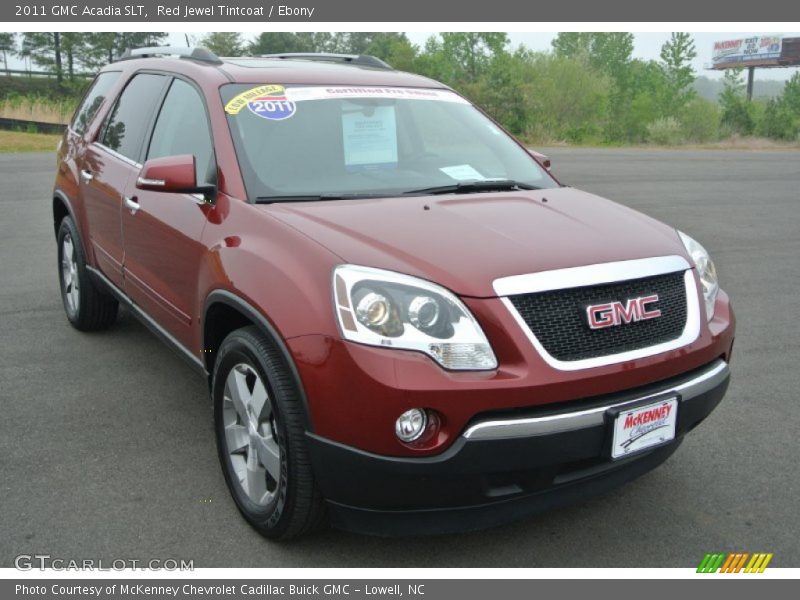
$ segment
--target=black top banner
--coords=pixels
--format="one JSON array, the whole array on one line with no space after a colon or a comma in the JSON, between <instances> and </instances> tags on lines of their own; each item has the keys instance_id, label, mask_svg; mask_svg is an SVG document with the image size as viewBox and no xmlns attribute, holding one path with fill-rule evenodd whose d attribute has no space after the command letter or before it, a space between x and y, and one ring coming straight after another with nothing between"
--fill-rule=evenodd
<instances>
[{"instance_id":1,"label":"black top banner","mask_svg":"<svg viewBox=\"0 0 800 600\"><path fill-rule=\"evenodd\" d=\"M67 0L37 0L25 2L11 0L0 4L0 17L3 22L19 23L100 22L214 22L256 21L281 23L302 22L432 22L455 23L532 22L738 22L748 23L800 21L800 3L796 0L761 0L756 3L745 0L557 0L438 0L319 0L276 2L257 0L132 0L126 3L108 0L88 0L72 3Z\"/></svg>"}]
</instances>

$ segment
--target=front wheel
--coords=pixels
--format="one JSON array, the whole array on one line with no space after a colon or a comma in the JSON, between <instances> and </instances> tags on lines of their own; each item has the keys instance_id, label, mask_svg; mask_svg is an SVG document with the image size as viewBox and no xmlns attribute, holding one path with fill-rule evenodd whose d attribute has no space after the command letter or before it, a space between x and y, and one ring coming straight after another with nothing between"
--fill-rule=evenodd
<instances>
[{"instance_id":1,"label":"front wheel","mask_svg":"<svg viewBox=\"0 0 800 600\"><path fill-rule=\"evenodd\" d=\"M215 426L219 458L227 484L238 508L248 522L264 536L274 539L286 539L306 533L320 526L324 519L323 501L316 487L304 439L303 412L297 384L279 352L254 326L234 331L223 341L216 359L212 386Z\"/></svg>"}]
</instances>

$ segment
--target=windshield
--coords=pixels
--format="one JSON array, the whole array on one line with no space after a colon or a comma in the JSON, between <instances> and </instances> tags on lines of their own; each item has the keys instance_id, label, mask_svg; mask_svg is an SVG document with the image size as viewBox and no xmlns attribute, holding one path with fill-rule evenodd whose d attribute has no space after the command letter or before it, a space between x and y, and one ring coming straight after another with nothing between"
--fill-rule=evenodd
<instances>
[{"instance_id":1,"label":"windshield","mask_svg":"<svg viewBox=\"0 0 800 600\"><path fill-rule=\"evenodd\" d=\"M315 86L285 88L279 85L225 85L220 91L249 198L261 201L320 198L394 196L411 193L477 191L490 191L497 180L497 189L533 189L556 187L556 183L522 148L468 102L450 91L413 88Z\"/></svg>"}]
</instances>

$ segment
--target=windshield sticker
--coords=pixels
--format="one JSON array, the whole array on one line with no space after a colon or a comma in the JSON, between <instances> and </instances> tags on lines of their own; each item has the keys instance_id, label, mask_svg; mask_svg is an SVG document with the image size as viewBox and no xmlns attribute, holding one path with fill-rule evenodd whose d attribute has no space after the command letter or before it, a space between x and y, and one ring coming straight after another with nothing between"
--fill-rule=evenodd
<instances>
[{"instance_id":1,"label":"windshield sticker","mask_svg":"<svg viewBox=\"0 0 800 600\"><path fill-rule=\"evenodd\" d=\"M283 92L276 92L264 95L249 101L247 105L250 111L257 116L271 120L283 120L288 119L294 115L296 111L296 104L288 100Z\"/></svg>"},{"instance_id":2,"label":"windshield sticker","mask_svg":"<svg viewBox=\"0 0 800 600\"><path fill-rule=\"evenodd\" d=\"M466 164L440 168L441 171L453 179L460 181L473 181L471 180L482 181L487 179L470 165Z\"/></svg>"},{"instance_id":3,"label":"windshield sticker","mask_svg":"<svg viewBox=\"0 0 800 600\"><path fill-rule=\"evenodd\" d=\"M285 99L285 88L280 85L269 84L271 85L262 85L248 90L237 95L226 104L224 109L227 114L234 115L238 115L241 110L247 106L253 101L261 100L265 97L272 97Z\"/></svg>"},{"instance_id":4,"label":"windshield sticker","mask_svg":"<svg viewBox=\"0 0 800 600\"><path fill-rule=\"evenodd\" d=\"M311 100L361 98L378 98L389 99L394 98L441 101L465 104L470 103L460 96L448 90L441 90L417 88L370 87L317 86L313 87L292 87L285 90L289 101L298 102Z\"/></svg>"},{"instance_id":5,"label":"windshield sticker","mask_svg":"<svg viewBox=\"0 0 800 600\"><path fill-rule=\"evenodd\" d=\"M349 170L357 170L391 168L396 167L398 160L398 153L396 119L394 106L381 106L371 107L366 110L356 105L350 111L345 104L342 120L343 142L345 167Z\"/></svg>"}]
</instances>

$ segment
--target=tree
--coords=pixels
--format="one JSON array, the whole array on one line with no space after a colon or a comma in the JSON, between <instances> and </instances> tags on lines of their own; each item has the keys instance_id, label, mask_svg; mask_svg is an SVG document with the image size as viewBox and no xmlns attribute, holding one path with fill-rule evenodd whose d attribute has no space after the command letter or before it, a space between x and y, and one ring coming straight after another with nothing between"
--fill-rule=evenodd
<instances>
[{"instance_id":1,"label":"tree","mask_svg":"<svg viewBox=\"0 0 800 600\"><path fill-rule=\"evenodd\" d=\"M87 48L83 60L86 67L91 70L96 70L113 61L117 50L117 34L113 32L96 32L87 34Z\"/></svg>"},{"instance_id":2,"label":"tree","mask_svg":"<svg viewBox=\"0 0 800 600\"><path fill-rule=\"evenodd\" d=\"M269 54L298 52L302 51L302 44L296 33L290 32L277 31L275 32L263 32L256 37L249 45L247 49L248 53L255 56Z\"/></svg>"},{"instance_id":3,"label":"tree","mask_svg":"<svg viewBox=\"0 0 800 600\"><path fill-rule=\"evenodd\" d=\"M352 32L347 35L347 53L371 55L391 63L394 67L397 59L407 63L409 49L414 54L413 47L405 33L391 32ZM409 64L402 68L409 68Z\"/></svg>"},{"instance_id":4,"label":"tree","mask_svg":"<svg viewBox=\"0 0 800 600\"><path fill-rule=\"evenodd\" d=\"M0 52L2 52L2 57L7 77L9 75L8 62L8 54L14 54L16 51L16 34L11 32L0 32Z\"/></svg>"},{"instance_id":5,"label":"tree","mask_svg":"<svg viewBox=\"0 0 800 600\"><path fill-rule=\"evenodd\" d=\"M673 32L669 40L662 46L660 54L661 61L660 66L665 80L668 97L664 107L666 115L677 115L695 95L695 91L691 87L695 80L694 70L691 63L697 55L693 39L689 33L683 32Z\"/></svg>"},{"instance_id":6,"label":"tree","mask_svg":"<svg viewBox=\"0 0 800 600\"><path fill-rule=\"evenodd\" d=\"M558 34L551 44L557 57L584 59L593 67L599 71L609 75L622 85L632 57L634 37L632 33L620 32L563 32Z\"/></svg>"},{"instance_id":7,"label":"tree","mask_svg":"<svg viewBox=\"0 0 800 600\"><path fill-rule=\"evenodd\" d=\"M67 74L70 81L74 81L75 70L78 63L82 63L87 49L87 36L85 33L73 32L65 32L60 34L61 40L62 54L66 57L67 65Z\"/></svg>"},{"instance_id":8,"label":"tree","mask_svg":"<svg viewBox=\"0 0 800 600\"><path fill-rule=\"evenodd\" d=\"M566 58L577 58L584 57L588 59L592 50L593 41L595 34L591 32L559 32L551 43L556 56Z\"/></svg>"},{"instance_id":9,"label":"tree","mask_svg":"<svg viewBox=\"0 0 800 600\"><path fill-rule=\"evenodd\" d=\"M419 48L410 42L403 33L402 38L397 38L390 41L386 53L381 50L371 50L370 54L375 51L374 55L385 60L394 68L401 71L412 71L414 68L414 64L419 52Z\"/></svg>"},{"instance_id":10,"label":"tree","mask_svg":"<svg viewBox=\"0 0 800 600\"><path fill-rule=\"evenodd\" d=\"M657 62L633 59L628 67L627 82L623 92L615 91L612 115L606 133L609 140L621 140L639 142L646 141L649 133L649 126L664 114L661 108L665 85L662 72Z\"/></svg>"},{"instance_id":11,"label":"tree","mask_svg":"<svg viewBox=\"0 0 800 600\"><path fill-rule=\"evenodd\" d=\"M308 53L326 52L331 53L342 53L347 52L347 41L349 34L339 32L335 33L327 32L263 32L250 44L247 50L252 55L277 54L297 52Z\"/></svg>"},{"instance_id":12,"label":"tree","mask_svg":"<svg viewBox=\"0 0 800 600\"><path fill-rule=\"evenodd\" d=\"M516 134L526 134L530 121L531 98L534 94L534 85L530 78L532 74L530 67L534 56L530 51L520 47L512 53L500 52L493 57L484 75L476 83L465 83L460 90L486 110L508 130Z\"/></svg>"},{"instance_id":13,"label":"tree","mask_svg":"<svg viewBox=\"0 0 800 600\"><path fill-rule=\"evenodd\" d=\"M795 73L785 85L782 93L779 97L768 100L762 116L759 120L758 127L759 134L776 139L795 140L800 132L800 73Z\"/></svg>"},{"instance_id":14,"label":"tree","mask_svg":"<svg viewBox=\"0 0 800 600\"><path fill-rule=\"evenodd\" d=\"M90 70L95 70L113 61L127 49L160 45L167 36L167 32L96 32L86 34L86 47L82 57L83 64Z\"/></svg>"},{"instance_id":15,"label":"tree","mask_svg":"<svg viewBox=\"0 0 800 600\"><path fill-rule=\"evenodd\" d=\"M800 127L800 120L793 112L786 101L785 96L777 99L769 99L766 104L763 116L760 120L758 130L759 134L768 137L777 139L792 140L797 138Z\"/></svg>"},{"instance_id":16,"label":"tree","mask_svg":"<svg viewBox=\"0 0 800 600\"><path fill-rule=\"evenodd\" d=\"M31 71L31 59L32 51L29 39L24 36L24 33L22 39L18 47L17 56L22 59L24 66L28 73L29 78L30 77Z\"/></svg>"},{"instance_id":17,"label":"tree","mask_svg":"<svg viewBox=\"0 0 800 600\"><path fill-rule=\"evenodd\" d=\"M622 32L601 32L594 34L594 39L592 47L592 59L591 63L596 69L609 75L617 82L618 86L623 87L626 82L633 51L634 37L632 33Z\"/></svg>"},{"instance_id":18,"label":"tree","mask_svg":"<svg viewBox=\"0 0 800 600\"><path fill-rule=\"evenodd\" d=\"M504 52L509 42L507 35L503 33L452 32L454 33L442 33L442 49L451 59L456 68L456 78L471 81L475 81L486 68L493 57Z\"/></svg>"},{"instance_id":19,"label":"tree","mask_svg":"<svg viewBox=\"0 0 800 600\"><path fill-rule=\"evenodd\" d=\"M631 69L634 37L632 33L622 32L562 32L557 35L552 44L555 55L561 58L568 58L582 62L595 71L610 77L612 85L609 91L608 104L608 118L605 129L605 137L610 140L624 139L627 135L624 122L630 116L634 97L631 81L632 73Z\"/></svg>"},{"instance_id":20,"label":"tree","mask_svg":"<svg viewBox=\"0 0 800 600\"><path fill-rule=\"evenodd\" d=\"M543 53L532 53L523 59L526 63L518 77L523 81L530 82L526 96L526 132L536 137L554 140L565 140L578 142L598 140L607 124L610 92L613 84L608 76L588 67L583 59L562 57Z\"/></svg>"},{"instance_id":21,"label":"tree","mask_svg":"<svg viewBox=\"0 0 800 600\"><path fill-rule=\"evenodd\" d=\"M786 84L785 84L782 97L788 109L792 111L794 115L800 118L800 72L796 72Z\"/></svg>"},{"instance_id":22,"label":"tree","mask_svg":"<svg viewBox=\"0 0 800 600\"><path fill-rule=\"evenodd\" d=\"M23 50L30 58L34 64L54 71L59 84L63 81L63 77L61 47L61 33L57 32L27 32L23 34Z\"/></svg>"},{"instance_id":23,"label":"tree","mask_svg":"<svg viewBox=\"0 0 800 600\"><path fill-rule=\"evenodd\" d=\"M746 135L752 134L754 123L752 103L748 102L745 93L745 85L741 79L742 69L726 69L723 79L724 88L720 96L720 105L722 110L721 123L729 127L734 132Z\"/></svg>"},{"instance_id":24,"label":"tree","mask_svg":"<svg viewBox=\"0 0 800 600\"><path fill-rule=\"evenodd\" d=\"M240 32L212 32L207 34L200 39L200 45L206 47L218 56L240 56L244 50L244 44Z\"/></svg>"}]
</instances>

